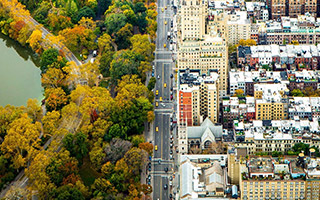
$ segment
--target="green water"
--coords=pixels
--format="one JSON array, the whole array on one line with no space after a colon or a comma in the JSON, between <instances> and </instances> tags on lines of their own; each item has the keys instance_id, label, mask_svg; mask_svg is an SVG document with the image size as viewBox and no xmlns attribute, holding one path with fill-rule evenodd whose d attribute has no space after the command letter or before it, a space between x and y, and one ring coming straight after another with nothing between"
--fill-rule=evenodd
<instances>
[{"instance_id":1,"label":"green water","mask_svg":"<svg viewBox=\"0 0 320 200\"><path fill-rule=\"evenodd\" d=\"M40 70L37 66L39 62L38 57L29 49L23 47L18 43L2 34L0 34L0 106L4 106L8 104L16 106L26 105L27 100L30 98L41 100L42 98L43 89L41 86L41 81Z\"/></svg>"}]
</instances>

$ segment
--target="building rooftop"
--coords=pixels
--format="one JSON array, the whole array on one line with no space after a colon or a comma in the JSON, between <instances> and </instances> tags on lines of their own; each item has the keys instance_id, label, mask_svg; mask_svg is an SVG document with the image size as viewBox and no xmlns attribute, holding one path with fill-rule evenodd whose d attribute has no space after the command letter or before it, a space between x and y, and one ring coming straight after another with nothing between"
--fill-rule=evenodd
<instances>
[{"instance_id":1,"label":"building rooftop","mask_svg":"<svg viewBox=\"0 0 320 200\"><path fill-rule=\"evenodd\" d=\"M254 92L262 92L262 94L261 99L257 99L256 101L257 105L259 103L269 103L278 102L276 103L282 102L283 98L284 98L286 93L289 93L289 91L286 85L287 84L255 84L254 87Z\"/></svg>"},{"instance_id":2,"label":"building rooftop","mask_svg":"<svg viewBox=\"0 0 320 200\"><path fill-rule=\"evenodd\" d=\"M195 199L202 198L215 197L217 192L221 192L221 188L224 190L226 187L226 175L223 169L228 155L206 155L182 155L181 158L180 170L181 168L180 179L181 184L180 191L180 199Z\"/></svg>"},{"instance_id":3,"label":"building rooftop","mask_svg":"<svg viewBox=\"0 0 320 200\"><path fill-rule=\"evenodd\" d=\"M218 73L214 72L213 71L209 72L209 75L205 74L200 74L200 70L180 70L179 89L185 92L190 92L194 90L194 89L198 89L198 87L202 84L207 84L210 89L214 89L218 86L216 86L216 82L218 81L218 77L219 77Z\"/></svg>"}]
</instances>

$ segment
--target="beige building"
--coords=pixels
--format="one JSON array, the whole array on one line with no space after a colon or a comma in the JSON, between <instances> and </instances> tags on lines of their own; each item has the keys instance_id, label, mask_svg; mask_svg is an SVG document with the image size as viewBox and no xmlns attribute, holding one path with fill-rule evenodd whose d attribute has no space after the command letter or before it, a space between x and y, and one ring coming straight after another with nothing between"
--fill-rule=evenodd
<instances>
[{"instance_id":1,"label":"beige building","mask_svg":"<svg viewBox=\"0 0 320 200\"><path fill-rule=\"evenodd\" d=\"M219 75L215 72L210 72L210 74L206 76L202 76L199 70L181 70L179 74L180 78L179 77L178 91L178 101L179 125L183 126L187 126L200 125L204 119L209 118L212 122L216 123L218 121L219 103Z\"/></svg>"},{"instance_id":2,"label":"beige building","mask_svg":"<svg viewBox=\"0 0 320 200\"><path fill-rule=\"evenodd\" d=\"M219 76L219 92L221 96L226 95L227 91L228 83L227 77L228 73L228 58L227 47L226 43L222 38L218 37L213 37L207 36L204 40L198 41L185 41L179 44L178 55L178 69L199 69L203 73L207 74L214 70L218 72Z\"/></svg>"},{"instance_id":3,"label":"beige building","mask_svg":"<svg viewBox=\"0 0 320 200\"><path fill-rule=\"evenodd\" d=\"M256 100L256 119L259 120L283 120L288 118L288 109L287 94L289 91L286 86L285 84L255 84L254 87L254 97Z\"/></svg>"},{"instance_id":4,"label":"beige building","mask_svg":"<svg viewBox=\"0 0 320 200\"><path fill-rule=\"evenodd\" d=\"M267 199L279 199L286 200L305 199L305 180L306 175L303 169L299 163L296 158L286 158L286 157L282 160L276 160L275 158L267 157L252 157L247 160L246 167L241 171L240 182L241 198L242 200Z\"/></svg>"},{"instance_id":5,"label":"beige building","mask_svg":"<svg viewBox=\"0 0 320 200\"><path fill-rule=\"evenodd\" d=\"M207 1L189 0L184 0L179 9L178 21L177 24L179 24L178 29L178 69L197 69L201 70L201 74L208 74L211 70L215 70L219 75L220 84L219 89L220 95L225 95L227 92L227 87L228 83L227 79L228 71L228 52L227 43L224 38L223 38L206 33L206 19L208 15L208 10Z\"/></svg>"},{"instance_id":6,"label":"beige building","mask_svg":"<svg viewBox=\"0 0 320 200\"><path fill-rule=\"evenodd\" d=\"M208 13L208 6L207 1L193 0L184 0L181 2L181 6L179 9L179 23L177 23L179 27L180 38L182 41L187 40L192 40L203 39L205 35L205 21L207 17Z\"/></svg>"},{"instance_id":7,"label":"beige building","mask_svg":"<svg viewBox=\"0 0 320 200\"><path fill-rule=\"evenodd\" d=\"M233 45L238 44L241 39L242 39L246 40L251 38L251 25L250 21L247 17L247 12L245 11L237 11L227 12L219 11L215 10L217 11L211 11L209 14L208 26L207 27L208 31L206 31L212 35L218 35L221 37L226 38L228 45Z\"/></svg>"}]
</instances>

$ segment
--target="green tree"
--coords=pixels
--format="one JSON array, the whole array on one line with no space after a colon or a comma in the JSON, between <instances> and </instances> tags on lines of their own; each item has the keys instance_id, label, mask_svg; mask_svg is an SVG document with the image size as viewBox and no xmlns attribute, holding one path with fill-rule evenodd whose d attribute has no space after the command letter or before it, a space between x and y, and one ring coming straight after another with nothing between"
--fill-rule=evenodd
<instances>
[{"instance_id":1,"label":"green tree","mask_svg":"<svg viewBox=\"0 0 320 200\"><path fill-rule=\"evenodd\" d=\"M296 143L292 148L294 152L299 153L303 151L304 151L304 154L307 155L309 154L309 146L310 148L309 144L301 143Z\"/></svg>"},{"instance_id":2,"label":"green tree","mask_svg":"<svg viewBox=\"0 0 320 200\"><path fill-rule=\"evenodd\" d=\"M117 52L116 52L113 57L113 61L111 63L110 75L113 82L116 83L118 79L119 80L120 80L122 76L130 74L137 74L137 68L139 64L137 57L135 53L129 50L122 50Z\"/></svg>"},{"instance_id":3,"label":"green tree","mask_svg":"<svg viewBox=\"0 0 320 200\"><path fill-rule=\"evenodd\" d=\"M59 54L58 50L50 48L50 49L44 51L41 56L40 62L40 66L42 73L46 72L49 67L56 63L59 64L54 66L58 66L60 68L64 67L66 64L66 60L60 57Z\"/></svg>"},{"instance_id":4,"label":"green tree","mask_svg":"<svg viewBox=\"0 0 320 200\"><path fill-rule=\"evenodd\" d=\"M130 44L130 38L132 37L133 33L133 26L131 24L127 24L121 28L117 33L116 31L115 37L115 41L118 47L118 50L125 49L129 48Z\"/></svg>"},{"instance_id":5,"label":"green tree","mask_svg":"<svg viewBox=\"0 0 320 200\"><path fill-rule=\"evenodd\" d=\"M104 77L109 77L110 75L110 67L112 66L110 66L113 59L114 52L113 51L109 51L104 53L103 53L100 59L100 62L99 69L101 73Z\"/></svg>"},{"instance_id":6,"label":"green tree","mask_svg":"<svg viewBox=\"0 0 320 200\"><path fill-rule=\"evenodd\" d=\"M121 13L113 13L109 15L107 15L105 20L106 30L108 34L112 36L116 33L123 27L127 24L126 23L127 19L125 15Z\"/></svg>"},{"instance_id":7,"label":"green tree","mask_svg":"<svg viewBox=\"0 0 320 200\"><path fill-rule=\"evenodd\" d=\"M157 78L153 77L151 78L150 79L148 85L149 86L147 86L150 91L155 87L156 79Z\"/></svg>"},{"instance_id":8,"label":"green tree","mask_svg":"<svg viewBox=\"0 0 320 200\"><path fill-rule=\"evenodd\" d=\"M95 16L95 15L94 11L90 8L86 6L85 6L81 8L78 13L77 18L77 22L81 20L83 17L90 18L94 18Z\"/></svg>"},{"instance_id":9,"label":"green tree","mask_svg":"<svg viewBox=\"0 0 320 200\"><path fill-rule=\"evenodd\" d=\"M60 187L56 190L56 199L59 200L85 200L85 199L81 192L76 188L72 187L69 185L65 185Z\"/></svg>"}]
</instances>

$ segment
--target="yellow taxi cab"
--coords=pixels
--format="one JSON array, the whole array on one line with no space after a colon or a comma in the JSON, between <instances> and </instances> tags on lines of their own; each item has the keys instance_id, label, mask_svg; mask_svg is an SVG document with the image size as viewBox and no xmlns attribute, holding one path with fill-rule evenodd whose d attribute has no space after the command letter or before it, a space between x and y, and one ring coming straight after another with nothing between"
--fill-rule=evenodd
<instances>
[{"instance_id":1,"label":"yellow taxi cab","mask_svg":"<svg viewBox=\"0 0 320 200\"><path fill-rule=\"evenodd\" d=\"M160 102L162 102L162 97L160 97Z\"/></svg>"},{"instance_id":2,"label":"yellow taxi cab","mask_svg":"<svg viewBox=\"0 0 320 200\"><path fill-rule=\"evenodd\" d=\"M159 127L156 127L156 131L157 133L159 129L157 128Z\"/></svg>"},{"instance_id":3,"label":"yellow taxi cab","mask_svg":"<svg viewBox=\"0 0 320 200\"><path fill-rule=\"evenodd\" d=\"M166 44L164 44L164 48L166 48Z\"/></svg>"},{"instance_id":4,"label":"yellow taxi cab","mask_svg":"<svg viewBox=\"0 0 320 200\"><path fill-rule=\"evenodd\" d=\"M165 82L164 84L164 88L166 88L167 84Z\"/></svg>"},{"instance_id":5,"label":"yellow taxi cab","mask_svg":"<svg viewBox=\"0 0 320 200\"><path fill-rule=\"evenodd\" d=\"M167 9L167 6L165 6L165 9Z\"/></svg>"},{"instance_id":6,"label":"yellow taxi cab","mask_svg":"<svg viewBox=\"0 0 320 200\"><path fill-rule=\"evenodd\" d=\"M167 25L167 21L165 21L164 24Z\"/></svg>"},{"instance_id":7,"label":"yellow taxi cab","mask_svg":"<svg viewBox=\"0 0 320 200\"><path fill-rule=\"evenodd\" d=\"M158 107L158 102L155 102L155 106Z\"/></svg>"},{"instance_id":8,"label":"yellow taxi cab","mask_svg":"<svg viewBox=\"0 0 320 200\"><path fill-rule=\"evenodd\" d=\"M158 89L157 91L156 89L156 95L160 94L159 93Z\"/></svg>"},{"instance_id":9,"label":"yellow taxi cab","mask_svg":"<svg viewBox=\"0 0 320 200\"><path fill-rule=\"evenodd\" d=\"M156 144L155 146L155 151L159 150L158 149L158 146Z\"/></svg>"},{"instance_id":10,"label":"yellow taxi cab","mask_svg":"<svg viewBox=\"0 0 320 200\"><path fill-rule=\"evenodd\" d=\"M162 12L164 12L164 8L162 8Z\"/></svg>"}]
</instances>

